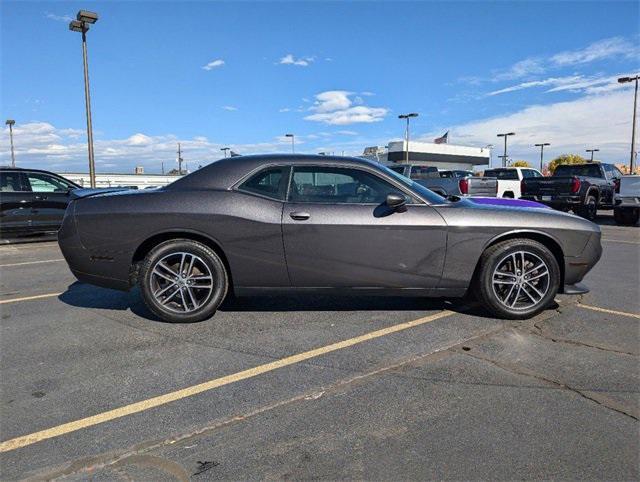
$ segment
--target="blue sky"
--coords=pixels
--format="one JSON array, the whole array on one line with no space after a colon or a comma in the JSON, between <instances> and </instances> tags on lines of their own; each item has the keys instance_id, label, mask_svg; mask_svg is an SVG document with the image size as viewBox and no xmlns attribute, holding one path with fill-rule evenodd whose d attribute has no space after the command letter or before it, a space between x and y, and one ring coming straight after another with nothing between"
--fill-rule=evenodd
<instances>
[{"instance_id":1,"label":"blue sky","mask_svg":"<svg viewBox=\"0 0 640 482\"><path fill-rule=\"evenodd\" d=\"M81 8L98 11L100 19L88 34L94 130L99 171L131 171L135 165L144 165L148 172L159 172L161 161L173 168L175 144L182 141L185 159L202 164L220 157L220 147L229 146L242 153L286 151L289 145L283 134L295 132L298 150L307 152L330 151L358 154L368 145L382 145L403 135L403 126L396 115L410 110L421 114L412 125L413 137L429 141L449 129L452 143L471 145L497 144L496 133L514 129L512 157L536 160L535 142L552 142L549 155L599 147L602 160L628 161L633 91L615 83L615 77L639 70L639 8L637 2L81 2L2 2L2 115L16 119L15 139L19 164L65 171L82 169L87 164L80 34L67 31L68 20ZM0 163L8 160L8 135L2 134Z\"/></svg>"}]
</instances>

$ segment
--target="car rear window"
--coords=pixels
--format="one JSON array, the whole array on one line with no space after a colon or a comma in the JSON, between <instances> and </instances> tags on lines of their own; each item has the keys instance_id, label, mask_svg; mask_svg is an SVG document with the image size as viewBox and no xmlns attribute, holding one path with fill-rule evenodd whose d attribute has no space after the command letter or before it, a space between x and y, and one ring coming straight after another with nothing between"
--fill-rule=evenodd
<instances>
[{"instance_id":1,"label":"car rear window","mask_svg":"<svg viewBox=\"0 0 640 482\"><path fill-rule=\"evenodd\" d=\"M600 166L596 164L586 164L584 165L562 165L558 166L554 172L553 176L559 177L562 176L600 177L602 177Z\"/></svg>"},{"instance_id":2,"label":"car rear window","mask_svg":"<svg viewBox=\"0 0 640 482\"><path fill-rule=\"evenodd\" d=\"M518 180L518 175L516 169L495 169L493 170L488 170L484 172L484 177L494 177L500 180Z\"/></svg>"}]
</instances>

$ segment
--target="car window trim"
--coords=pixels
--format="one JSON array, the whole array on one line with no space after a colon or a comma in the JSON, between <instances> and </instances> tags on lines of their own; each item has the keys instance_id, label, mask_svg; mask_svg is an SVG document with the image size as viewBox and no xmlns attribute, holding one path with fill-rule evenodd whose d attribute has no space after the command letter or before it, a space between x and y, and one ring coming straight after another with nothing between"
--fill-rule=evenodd
<instances>
[{"instance_id":1,"label":"car window trim","mask_svg":"<svg viewBox=\"0 0 640 482\"><path fill-rule=\"evenodd\" d=\"M287 169L288 173L284 174L289 178L286 181L287 183L284 195L285 195L285 200L288 195L292 169L291 164L281 163L271 163L273 164L261 165L254 169L244 176L232 186L228 190L239 192L243 194L255 196L277 202L284 203L285 201L279 198L275 198L262 194L241 189L240 186L250 179L254 176L265 170L279 167Z\"/></svg>"},{"instance_id":2,"label":"car window trim","mask_svg":"<svg viewBox=\"0 0 640 482\"><path fill-rule=\"evenodd\" d=\"M345 163L336 163L318 164L304 163L302 164L293 162L289 165L291 166L289 180L289 185L287 189L287 196L284 203L299 204L321 204L358 205L378 206L381 203L349 203L327 202L293 202L289 200L289 196L295 167L319 167L324 168L331 167L353 169L363 171L373 175L393 186L403 193L410 196L411 198L418 199L422 203L407 203L406 206L429 205L422 197L397 183L392 179L382 175L378 172L365 166L361 166Z\"/></svg>"}]
</instances>

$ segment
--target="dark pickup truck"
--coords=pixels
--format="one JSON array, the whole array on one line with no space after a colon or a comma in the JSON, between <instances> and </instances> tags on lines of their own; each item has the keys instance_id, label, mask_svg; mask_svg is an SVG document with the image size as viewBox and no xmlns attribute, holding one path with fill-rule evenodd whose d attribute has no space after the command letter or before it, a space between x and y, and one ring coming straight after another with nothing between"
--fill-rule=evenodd
<instances>
[{"instance_id":1,"label":"dark pickup truck","mask_svg":"<svg viewBox=\"0 0 640 482\"><path fill-rule=\"evenodd\" d=\"M523 179L521 183L521 199L525 199L540 202L556 209L567 211L572 210L578 215L594 221L598 209L612 209L616 186L622 176L621 172L613 165L604 163L594 162L592 163L559 165L551 177L533 177Z\"/></svg>"}]
</instances>

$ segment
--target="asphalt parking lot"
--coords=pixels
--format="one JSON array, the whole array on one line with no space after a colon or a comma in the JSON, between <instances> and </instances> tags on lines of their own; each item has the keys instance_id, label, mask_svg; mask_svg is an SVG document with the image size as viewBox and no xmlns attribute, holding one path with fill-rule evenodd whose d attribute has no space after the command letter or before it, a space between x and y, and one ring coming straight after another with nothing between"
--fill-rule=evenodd
<instances>
[{"instance_id":1,"label":"asphalt parking lot","mask_svg":"<svg viewBox=\"0 0 640 482\"><path fill-rule=\"evenodd\" d=\"M269 479L549 479L554 478L639 479L640 353L640 227L616 227L607 213L599 218L603 232L604 257L584 281L593 291L581 297L558 296L556 307L531 320L517 323L489 318L471 302L389 298L273 297L227 301L213 319L195 324L172 325L157 321L145 310L136 292L122 293L76 283L54 242L0 246L1 374L0 474L2 479L43 478L110 480Z\"/></svg>"}]
</instances>

